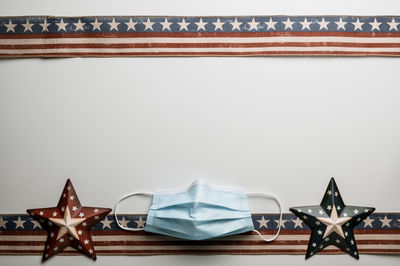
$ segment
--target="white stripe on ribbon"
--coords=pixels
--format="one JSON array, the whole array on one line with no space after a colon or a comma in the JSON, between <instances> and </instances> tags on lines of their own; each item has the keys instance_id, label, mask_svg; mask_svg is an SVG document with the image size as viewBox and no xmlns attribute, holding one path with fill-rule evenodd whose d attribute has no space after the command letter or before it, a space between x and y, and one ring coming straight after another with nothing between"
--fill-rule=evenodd
<instances>
[{"instance_id":1,"label":"white stripe on ribbon","mask_svg":"<svg viewBox=\"0 0 400 266\"><path fill-rule=\"evenodd\" d=\"M204 37L180 38L182 37L170 38L157 37L149 38L98 38L94 37L90 38L36 38L28 39L30 38L16 39L0 39L0 45L17 45L24 44L28 45L33 44L93 44L97 43L102 44L132 44L155 43L263 43L300 42L304 43L315 42L332 42L355 43L400 43L400 37L349 37L321 36L315 37L311 36L307 37L289 36L287 37L243 37L239 38L235 37Z\"/></svg>"},{"instance_id":2,"label":"white stripe on ribbon","mask_svg":"<svg viewBox=\"0 0 400 266\"><path fill-rule=\"evenodd\" d=\"M152 250L178 250L176 251L185 250L227 250L225 249L234 250L306 250L308 246L306 245L272 245L264 244L262 245L231 245L227 246L223 245L172 245L146 246L137 246L133 245L127 246L116 245L104 246L95 246L95 251L110 251L123 250L129 251ZM7 250L11 250L16 251L20 250L27 251L43 251L45 247L41 245L37 246L18 246L0 245L0 251ZM394 250L400 249L400 245L395 245L364 244L358 245L358 249L371 249ZM334 246L329 246L324 249L327 250L337 250L338 248ZM75 250L69 247L65 250Z\"/></svg>"},{"instance_id":3,"label":"white stripe on ribbon","mask_svg":"<svg viewBox=\"0 0 400 266\"><path fill-rule=\"evenodd\" d=\"M136 241L187 241L187 240L175 238L159 235L150 235L146 236L142 235L93 235L92 237L93 241ZM0 235L0 241L46 241L47 237L46 235L37 236L27 235ZM400 234L359 234L354 236L356 240L400 240ZM229 236L211 240L213 241L255 241L260 240L260 237L257 235L237 235L233 236ZM278 241L297 240L309 240L309 234L300 235L280 235L277 239ZM263 234L264 237L269 237L274 236L271 234Z\"/></svg>"},{"instance_id":4,"label":"white stripe on ribbon","mask_svg":"<svg viewBox=\"0 0 400 266\"><path fill-rule=\"evenodd\" d=\"M84 54L89 53L106 53L110 54L115 53L115 54L122 53L158 53L162 52L167 53L199 53L197 52L206 53L217 53L232 52L236 53L249 52L257 53L270 52L340 52L385 52L400 53L400 48L395 47L393 48L374 48L352 47L248 47L238 48L216 47L210 48L119 48L67 48L45 49L30 49L16 50L0 49L0 54L6 54L11 55L15 54L19 55L28 54L33 54L72 53L80 53Z\"/></svg>"}]
</instances>

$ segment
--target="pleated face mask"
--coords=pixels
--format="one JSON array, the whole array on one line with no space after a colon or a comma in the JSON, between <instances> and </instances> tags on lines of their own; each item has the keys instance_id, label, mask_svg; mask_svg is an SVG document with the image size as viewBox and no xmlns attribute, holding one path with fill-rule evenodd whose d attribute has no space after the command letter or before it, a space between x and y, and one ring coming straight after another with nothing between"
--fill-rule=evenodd
<instances>
[{"instance_id":1,"label":"pleated face mask","mask_svg":"<svg viewBox=\"0 0 400 266\"><path fill-rule=\"evenodd\" d=\"M119 227L125 230L134 231L144 230L149 232L166 235L189 240L201 240L231 235L238 234L250 231L255 231L264 240L268 242L275 240L279 234L281 226L282 213L280 203L278 199L271 195L263 193L246 193L244 189L240 188L224 187L207 184L204 180L200 179L194 182L184 191L159 190L154 193L150 192L136 192L125 196L118 200L115 206L115 219ZM264 238L254 227L247 200L247 196L261 197L274 200L278 204L280 215L277 233L272 238L268 239ZM153 197L152 204L149 210L145 228L130 228L122 225L117 218L118 206L121 201L136 195L145 195Z\"/></svg>"}]
</instances>

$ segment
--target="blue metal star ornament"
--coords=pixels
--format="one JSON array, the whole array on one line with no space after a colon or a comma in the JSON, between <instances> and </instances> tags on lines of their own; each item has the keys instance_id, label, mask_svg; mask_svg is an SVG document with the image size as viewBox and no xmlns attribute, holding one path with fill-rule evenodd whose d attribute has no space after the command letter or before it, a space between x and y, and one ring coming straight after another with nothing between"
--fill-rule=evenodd
<instances>
[{"instance_id":1,"label":"blue metal star ornament","mask_svg":"<svg viewBox=\"0 0 400 266\"><path fill-rule=\"evenodd\" d=\"M289 209L306 224L309 226L312 231L311 234L306 255L306 259L314 255L326 247L332 245L336 246L353 257L359 260L359 255L354 235L353 228L370 215L376 209L371 207L351 206L346 206L343 201L333 177L331 179L320 204L321 205L294 207Z\"/></svg>"}]
</instances>

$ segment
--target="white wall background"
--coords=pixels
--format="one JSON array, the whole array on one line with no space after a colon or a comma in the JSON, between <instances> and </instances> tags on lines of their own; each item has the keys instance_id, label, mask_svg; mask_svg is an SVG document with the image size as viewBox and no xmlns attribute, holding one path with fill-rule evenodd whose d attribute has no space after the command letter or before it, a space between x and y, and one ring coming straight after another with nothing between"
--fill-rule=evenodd
<instances>
[{"instance_id":1,"label":"white wall background","mask_svg":"<svg viewBox=\"0 0 400 266\"><path fill-rule=\"evenodd\" d=\"M400 59L392 58L130 58L76 59L34 59L0 60L0 213L22 213L28 208L51 206L56 204L66 179L69 175L83 204L112 206L118 197L130 191L184 187L198 177L206 178L212 183L241 186L253 191L273 192L280 197L287 213L289 206L318 204L331 176L335 177L346 204L375 206L378 211L400 211L400 74ZM169 0L139 1L105 0L31 1L1 0L0 15L216 15L321 14L400 15L400 5L397 0L323 1L312 0L295 1L229 0L219 1L207 0L197 1ZM307 261L301 256L201 256L99 257L95 265L213 265L269 264L274 265L353 265L399 265L399 257L362 255L359 263L349 256L316 256ZM0 265L40 265L40 256L1 256ZM86 257L69 257L59 256L49 260L48 265L93 265ZM136 204L132 201L130 206L125 205L125 212L145 212L147 203ZM273 211L272 205L265 209L258 203L254 203L255 211Z\"/></svg>"}]
</instances>

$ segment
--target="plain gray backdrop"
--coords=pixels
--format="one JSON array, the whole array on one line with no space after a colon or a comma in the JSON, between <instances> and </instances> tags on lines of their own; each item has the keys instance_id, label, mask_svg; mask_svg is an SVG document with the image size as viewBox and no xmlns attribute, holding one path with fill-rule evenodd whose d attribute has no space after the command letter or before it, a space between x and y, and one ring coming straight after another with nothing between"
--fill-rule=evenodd
<instances>
[{"instance_id":1,"label":"plain gray backdrop","mask_svg":"<svg viewBox=\"0 0 400 266\"><path fill-rule=\"evenodd\" d=\"M377 211L399 211L400 162L400 58L281 58L162 58L34 59L0 60L0 213L24 213L26 209L56 205L67 177L71 178L83 205L111 207L120 196L133 191L186 187L198 176L218 185L242 186L251 191L273 193L280 197L286 213L289 206L318 204L331 176L335 177L345 202L354 205L376 206ZM127 1L116 0L78 1L31 1L1 0L0 15L233 15L316 14L400 15L400 5L397 0L331 1L264 1L258 0L236 1L185 1L181 0ZM362 255L359 262L346 255L316 256L307 261L301 256L279 256L99 256L96 265L198 265L213 264L233 266L247 264L268 265L377 265L399 265L399 257ZM0 265L40 265L40 256L0 256ZM93 265L92 261L82 256L58 256L49 260L48 265ZM133 213L146 212L148 201L128 201L122 211ZM253 200L250 205L254 211L277 211L272 205Z\"/></svg>"}]
</instances>

